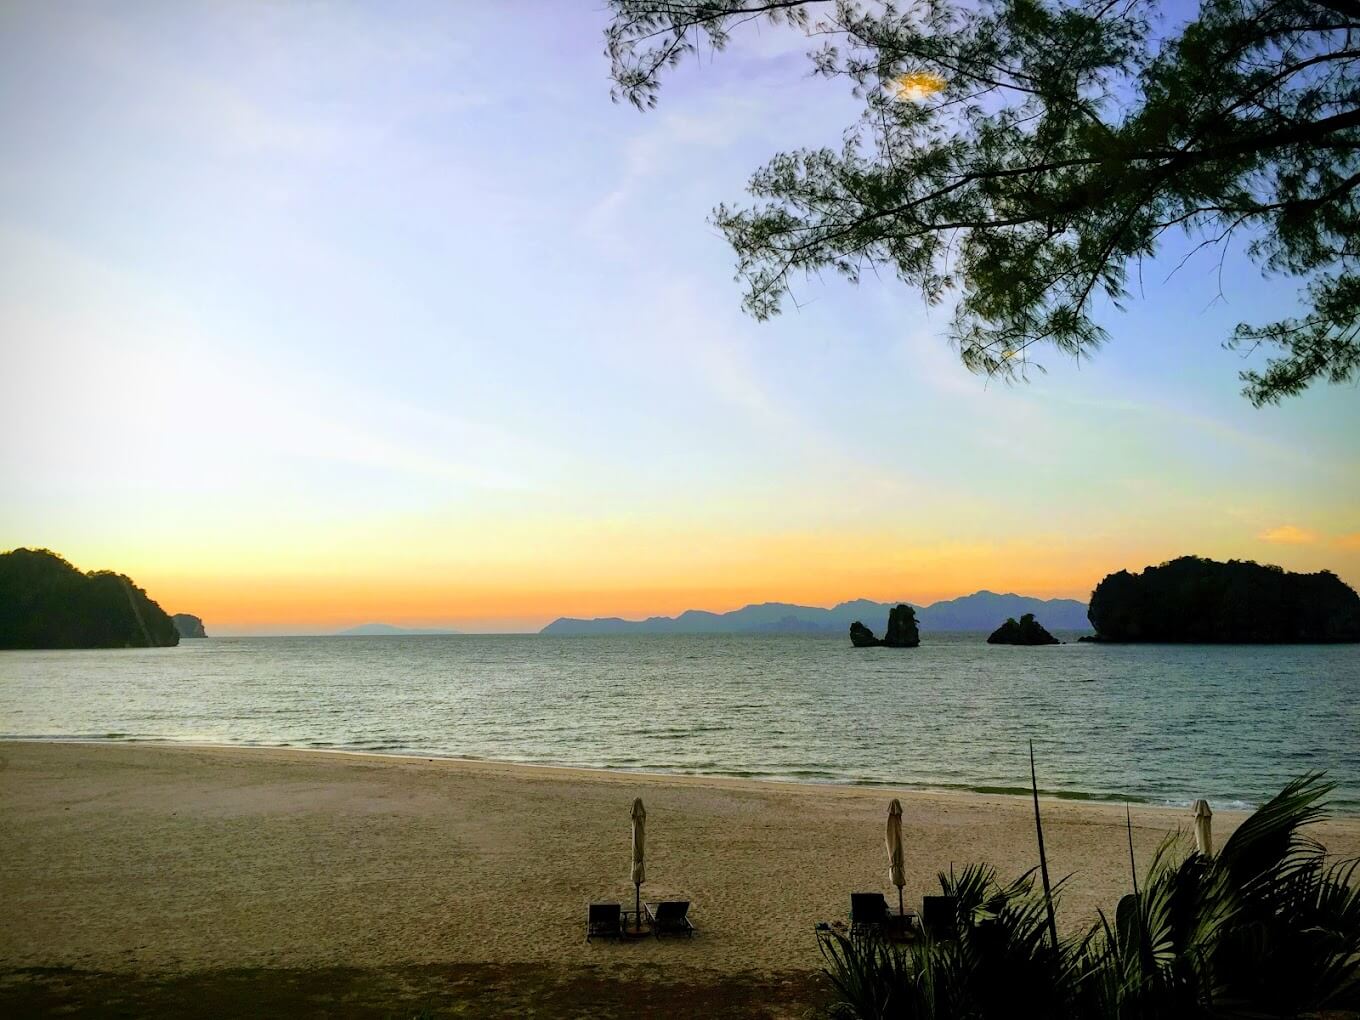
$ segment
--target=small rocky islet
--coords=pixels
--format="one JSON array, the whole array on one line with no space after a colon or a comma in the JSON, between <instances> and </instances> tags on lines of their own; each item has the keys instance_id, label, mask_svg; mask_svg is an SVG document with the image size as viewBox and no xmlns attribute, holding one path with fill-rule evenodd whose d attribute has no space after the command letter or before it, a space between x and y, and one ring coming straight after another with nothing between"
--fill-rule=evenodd
<instances>
[{"instance_id":1,"label":"small rocky islet","mask_svg":"<svg viewBox=\"0 0 1360 1020\"><path fill-rule=\"evenodd\" d=\"M912 648L920 645L919 630L914 609L907 604L899 604L890 611L884 639L877 638L869 628L858 620L850 625L850 637L853 647L869 647Z\"/></svg>"},{"instance_id":2,"label":"small rocky islet","mask_svg":"<svg viewBox=\"0 0 1360 1020\"><path fill-rule=\"evenodd\" d=\"M1019 620L1010 617L987 638L987 644L1031 646L1058 644L1062 643L1041 625L1032 614L1023 614Z\"/></svg>"},{"instance_id":3,"label":"small rocky islet","mask_svg":"<svg viewBox=\"0 0 1360 1020\"><path fill-rule=\"evenodd\" d=\"M172 614L171 619L181 639L200 639L208 636L201 618L191 614L181 613Z\"/></svg>"},{"instance_id":4,"label":"small rocky islet","mask_svg":"<svg viewBox=\"0 0 1360 1020\"><path fill-rule=\"evenodd\" d=\"M914 648L920 645L919 629L912 607L902 604L891 610L884 638L880 639L860 621L853 622L849 628L852 645L857 648L873 647ZM1033 614L1023 614L1019 621L1010 618L987 638L988 644L1035 645L1058 644L1062 643L1037 622Z\"/></svg>"}]
</instances>

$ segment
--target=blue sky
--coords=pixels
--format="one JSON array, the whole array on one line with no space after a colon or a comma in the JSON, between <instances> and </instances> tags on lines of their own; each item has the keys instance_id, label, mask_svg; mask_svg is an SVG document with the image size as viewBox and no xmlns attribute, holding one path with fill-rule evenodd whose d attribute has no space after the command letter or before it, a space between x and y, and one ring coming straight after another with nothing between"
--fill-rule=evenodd
<instances>
[{"instance_id":1,"label":"blue sky","mask_svg":"<svg viewBox=\"0 0 1360 1020\"><path fill-rule=\"evenodd\" d=\"M1263 278L1242 252L1197 258L1163 282L1190 242L1179 239L1143 273L1146 295L1106 319L1112 342L1089 363L1040 355L1050 372L1023 386L989 385L960 368L941 336L947 317L892 280L811 281L797 289L799 307L764 325L741 314L731 252L706 218L716 203L741 199L748 174L779 149L836 143L858 107L837 85L807 78L806 41L765 28L674 74L652 114L612 104L600 37L606 14L591 4L69 4L11 3L0 10L0 321L7 369L0 380L0 546L50 545L82 566L125 569L172 611L201 611L224 632L327 630L370 619L494 630L534 627L555 616L721 609L764 598L827 603L858 596L930 600L984 587L1082 597L1105 572L1191 551L1331 569L1360 584L1360 420L1354 387L1317 388L1279 408L1253 409L1239 394L1240 356L1219 346L1235 324L1288 314L1297 284Z\"/></svg>"}]
</instances>

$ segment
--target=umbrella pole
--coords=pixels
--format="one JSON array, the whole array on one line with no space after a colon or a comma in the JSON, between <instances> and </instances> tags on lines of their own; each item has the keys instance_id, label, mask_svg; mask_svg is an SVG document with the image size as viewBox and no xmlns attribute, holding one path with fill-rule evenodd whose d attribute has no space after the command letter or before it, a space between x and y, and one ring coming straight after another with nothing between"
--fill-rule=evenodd
<instances>
[{"instance_id":1,"label":"umbrella pole","mask_svg":"<svg viewBox=\"0 0 1360 1020\"><path fill-rule=\"evenodd\" d=\"M903 897L903 890L902 886L898 886L899 894L899 924L905 926L904 902Z\"/></svg>"},{"instance_id":2,"label":"umbrella pole","mask_svg":"<svg viewBox=\"0 0 1360 1020\"><path fill-rule=\"evenodd\" d=\"M640 933L641 928L640 915L640 882L635 885L635 930Z\"/></svg>"}]
</instances>

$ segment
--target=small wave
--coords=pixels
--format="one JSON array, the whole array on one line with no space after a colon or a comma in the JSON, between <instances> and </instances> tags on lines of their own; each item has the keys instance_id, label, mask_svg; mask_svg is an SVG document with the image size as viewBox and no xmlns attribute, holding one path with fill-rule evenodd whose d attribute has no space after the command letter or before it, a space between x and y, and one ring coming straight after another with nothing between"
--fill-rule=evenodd
<instances>
[{"instance_id":1,"label":"small wave","mask_svg":"<svg viewBox=\"0 0 1360 1020\"><path fill-rule=\"evenodd\" d=\"M1212 810L1251 812L1261 805L1257 802L1240 799L1230 799L1226 800L1210 797L1208 800ZM1187 798L1177 798L1148 802L1156 803L1162 806L1189 809L1193 804L1195 799ZM1331 803L1333 808L1340 809L1344 802L1339 800ZM1352 813L1348 810L1341 813Z\"/></svg>"},{"instance_id":2,"label":"small wave","mask_svg":"<svg viewBox=\"0 0 1360 1020\"><path fill-rule=\"evenodd\" d=\"M1064 789L1063 790L1039 788L1038 793L1041 797L1064 800L1095 802L1130 803L1151 803L1150 799L1141 795ZM921 784L905 784L919 789L953 790L989 795L1014 796L1033 796L1032 787L988 784L925 783ZM884 780L880 785L903 785Z\"/></svg>"},{"instance_id":3,"label":"small wave","mask_svg":"<svg viewBox=\"0 0 1360 1020\"><path fill-rule=\"evenodd\" d=\"M153 734L139 734L119 732L43 734L14 734L0 733L0 740L18 742L105 742L166 741L174 739Z\"/></svg>"}]
</instances>

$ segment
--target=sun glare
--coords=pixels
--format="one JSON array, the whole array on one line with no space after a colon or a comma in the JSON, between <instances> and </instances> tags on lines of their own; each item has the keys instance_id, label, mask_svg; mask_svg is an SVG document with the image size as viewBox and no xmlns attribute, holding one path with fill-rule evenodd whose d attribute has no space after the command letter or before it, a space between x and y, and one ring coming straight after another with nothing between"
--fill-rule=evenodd
<instances>
[{"instance_id":1,"label":"sun glare","mask_svg":"<svg viewBox=\"0 0 1360 1020\"><path fill-rule=\"evenodd\" d=\"M892 90L895 100L907 102L918 102L944 90L948 83L940 76L928 71L920 71L902 75L892 81Z\"/></svg>"}]
</instances>

